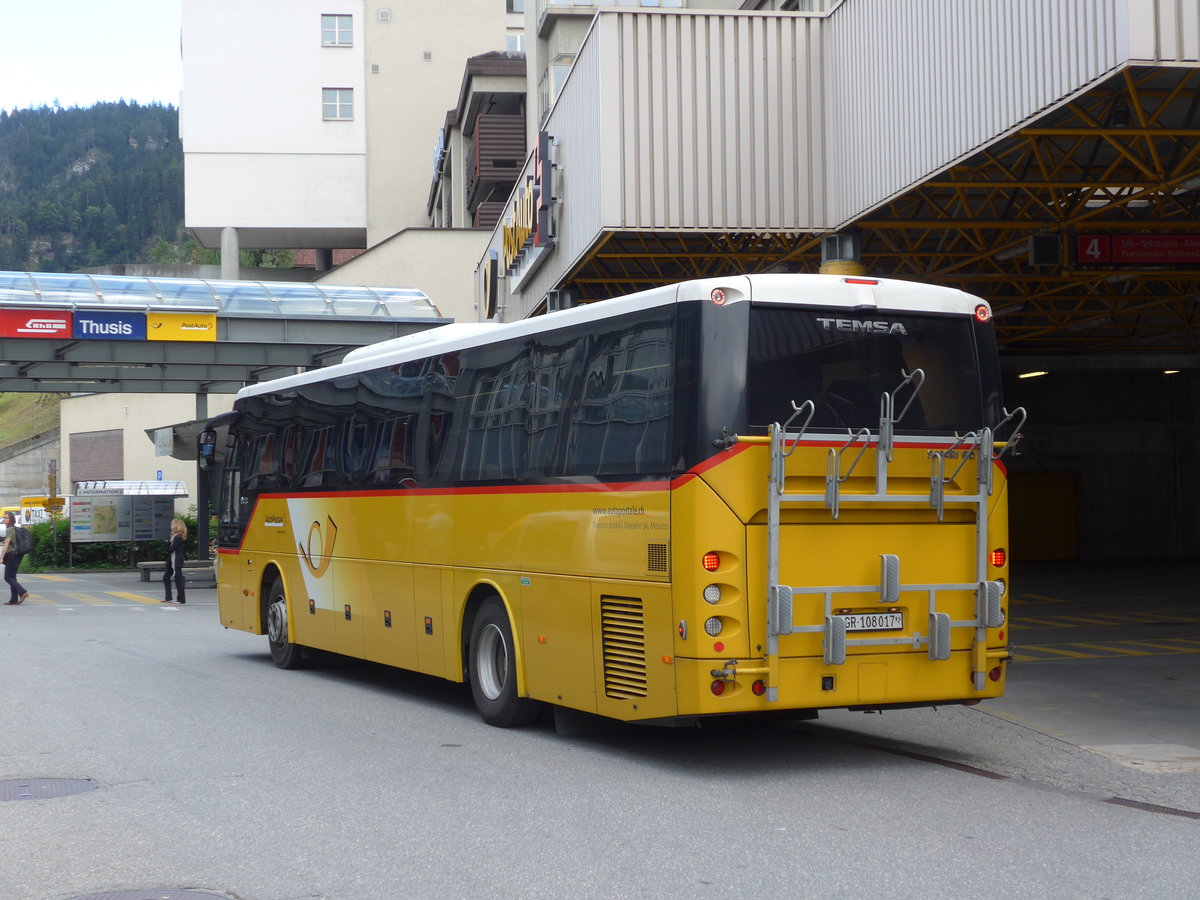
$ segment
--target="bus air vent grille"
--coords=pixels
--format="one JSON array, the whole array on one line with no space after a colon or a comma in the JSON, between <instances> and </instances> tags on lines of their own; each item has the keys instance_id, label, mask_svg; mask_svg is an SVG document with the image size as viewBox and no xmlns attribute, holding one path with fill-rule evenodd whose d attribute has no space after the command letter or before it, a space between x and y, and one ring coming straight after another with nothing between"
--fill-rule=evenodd
<instances>
[{"instance_id":1,"label":"bus air vent grille","mask_svg":"<svg viewBox=\"0 0 1200 900\"><path fill-rule=\"evenodd\" d=\"M621 597L601 596L601 609L605 692L607 698L621 700L647 696L646 646L642 599Z\"/></svg>"},{"instance_id":2,"label":"bus air vent grille","mask_svg":"<svg viewBox=\"0 0 1200 900\"><path fill-rule=\"evenodd\" d=\"M666 574L668 571L668 546L664 543L651 543L647 545L648 552L647 563L647 569L649 573L659 573Z\"/></svg>"}]
</instances>

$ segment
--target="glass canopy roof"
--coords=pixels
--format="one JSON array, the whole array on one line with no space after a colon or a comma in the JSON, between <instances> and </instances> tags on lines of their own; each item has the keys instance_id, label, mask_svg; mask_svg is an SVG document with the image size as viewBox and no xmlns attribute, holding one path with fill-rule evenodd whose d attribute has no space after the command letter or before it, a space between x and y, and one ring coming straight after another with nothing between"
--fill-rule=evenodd
<instances>
[{"instance_id":1,"label":"glass canopy roof","mask_svg":"<svg viewBox=\"0 0 1200 900\"><path fill-rule=\"evenodd\" d=\"M422 291L416 289L315 284L300 282L227 281L206 279L21 272L0 272L0 306L103 307L128 310L173 307L212 311L225 315L269 316L325 316L413 318L442 318L439 310Z\"/></svg>"}]
</instances>

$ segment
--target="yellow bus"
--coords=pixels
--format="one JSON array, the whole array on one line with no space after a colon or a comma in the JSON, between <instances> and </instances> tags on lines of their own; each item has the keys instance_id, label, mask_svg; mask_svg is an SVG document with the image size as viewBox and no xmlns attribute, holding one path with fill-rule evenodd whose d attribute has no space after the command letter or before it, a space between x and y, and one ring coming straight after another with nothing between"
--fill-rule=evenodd
<instances>
[{"instance_id":1,"label":"yellow bus","mask_svg":"<svg viewBox=\"0 0 1200 900\"><path fill-rule=\"evenodd\" d=\"M218 589L221 624L264 636L277 667L300 667L317 649L468 683L482 719L499 727L528 723L546 706L630 721L691 721L714 716L779 711L810 716L822 708L878 709L980 701L1002 695L1007 658L1008 575L1005 452L1015 444L1025 413L1004 411L991 310L985 301L952 289L893 280L817 275L753 275L691 281L506 324L452 324L352 351L337 365L247 387L201 437L200 464L213 472L218 509Z\"/></svg>"}]
</instances>

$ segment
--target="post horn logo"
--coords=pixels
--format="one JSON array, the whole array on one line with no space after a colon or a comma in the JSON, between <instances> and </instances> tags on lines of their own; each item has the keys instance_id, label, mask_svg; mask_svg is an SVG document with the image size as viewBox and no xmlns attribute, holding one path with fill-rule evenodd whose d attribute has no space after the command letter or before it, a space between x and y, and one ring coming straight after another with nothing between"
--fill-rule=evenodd
<instances>
[{"instance_id":1,"label":"post horn logo","mask_svg":"<svg viewBox=\"0 0 1200 900\"><path fill-rule=\"evenodd\" d=\"M307 538L307 546L298 542L298 550L306 565L313 576L318 578L322 577L328 568L332 559L333 549L336 543L337 527L331 517L327 516L327 530L323 532L320 521L315 521L311 524Z\"/></svg>"}]
</instances>

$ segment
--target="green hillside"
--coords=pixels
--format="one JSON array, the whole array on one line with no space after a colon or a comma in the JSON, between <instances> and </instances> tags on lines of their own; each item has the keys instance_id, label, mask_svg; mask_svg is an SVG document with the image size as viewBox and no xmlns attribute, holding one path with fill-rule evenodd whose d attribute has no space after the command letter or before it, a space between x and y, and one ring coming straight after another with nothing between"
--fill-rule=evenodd
<instances>
[{"instance_id":1,"label":"green hillside","mask_svg":"<svg viewBox=\"0 0 1200 900\"><path fill-rule=\"evenodd\" d=\"M59 427L59 409L60 395L52 393L0 393L0 451L37 435Z\"/></svg>"},{"instance_id":2,"label":"green hillside","mask_svg":"<svg viewBox=\"0 0 1200 900\"><path fill-rule=\"evenodd\" d=\"M83 108L44 108L0 112L0 270L70 271L103 265L160 261L177 255L186 242L183 227L183 162L178 130L178 112L173 106L128 104L122 101Z\"/></svg>"}]
</instances>

